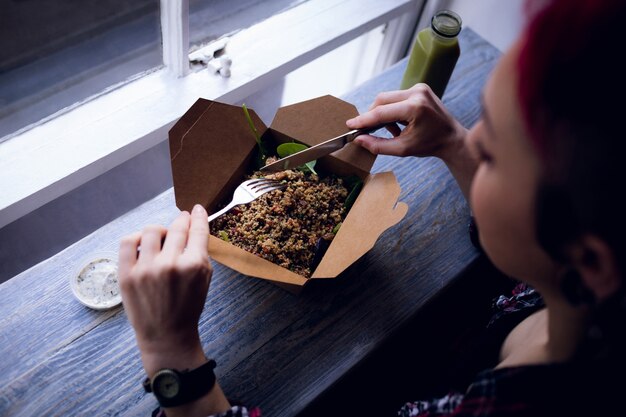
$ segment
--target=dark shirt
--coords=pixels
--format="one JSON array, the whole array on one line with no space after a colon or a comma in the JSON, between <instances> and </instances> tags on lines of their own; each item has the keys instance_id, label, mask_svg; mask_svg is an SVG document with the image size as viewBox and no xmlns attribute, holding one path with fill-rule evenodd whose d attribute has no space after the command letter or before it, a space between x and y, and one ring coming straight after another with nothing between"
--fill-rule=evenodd
<instances>
[{"instance_id":1,"label":"dark shirt","mask_svg":"<svg viewBox=\"0 0 626 417\"><path fill-rule=\"evenodd\" d=\"M626 415L621 404L626 385L621 377L625 368L623 360L574 360L570 362L488 369L478 372L465 392L451 391L440 398L406 403L396 414L401 417L432 417L436 416L461 417L540 417ZM517 284L510 295L497 297L493 303L493 315L488 325L482 342L469 351L474 359L478 352L482 352L485 359L498 353L504 339L513 327L531 314L544 307L543 300L534 289L524 284ZM259 408L248 409L242 406L234 406L231 410L211 417L261 417ZM607 377L612 374L618 379Z\"/></svg>"}]
</instances>

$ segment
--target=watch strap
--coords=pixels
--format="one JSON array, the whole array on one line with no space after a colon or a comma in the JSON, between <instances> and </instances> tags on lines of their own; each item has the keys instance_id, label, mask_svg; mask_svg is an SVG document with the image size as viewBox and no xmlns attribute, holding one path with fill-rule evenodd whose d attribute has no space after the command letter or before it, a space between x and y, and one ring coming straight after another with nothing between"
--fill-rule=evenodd
<instances>
[{"instance_id":1,"label":"watch strap","mask_svg":"<svg viewBox=\"0 0 626 417\"><path fill-rule=\"evenodd\" d=\"M169 369L177 374L180 383L179 392L174 398L165 398L160 396L158 392L154 392L152 381L147 377L143 382L143 387L146 392L152 392L157 399L161 407L174 407L186 404L196 400L210 391L214 386L216 381L216 377L213 370L216 366L215 360L211 359L201 366L192 370L185 370L181 371Z\"/></svg>"}]
</instances>

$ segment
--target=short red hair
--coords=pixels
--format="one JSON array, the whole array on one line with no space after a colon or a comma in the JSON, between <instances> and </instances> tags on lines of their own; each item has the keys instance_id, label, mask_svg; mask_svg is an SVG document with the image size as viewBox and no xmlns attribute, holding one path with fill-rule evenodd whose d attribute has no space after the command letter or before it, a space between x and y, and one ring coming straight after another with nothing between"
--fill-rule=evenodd
<instances>
[{"instance_id":1,"label":"short red hair","mask_svg":"<svg viewBox=\"0 0 626 417\"><path fill-rule=\"evenodd\" d=\"M626 22L626 0L552 0L533 15L521 39L518 61L518 97L526 130L542 162L543 171L536 198L537 234L542 246L555 257L563 253L568 244L587 234L597 235L610 245L626 279L626 202L622 195L626 183L626 107L622 104L626 98L626 48L624 29Z\"/></svg>"},{"instance_id":2,"label":"short red hair","mask_svg":"<svg viewBox=\"0 0 626 417\"><path fill-rule=\"evenodd\" d=\"M624 65L619 64L626 49L624 34L626 0L571 0L533 1L526 2L526 9L532 16L522 38L522 46L518 61L519 79L518 89L519 99L528 132L540 152L545 155L555 138L555 128L561 123L588 123L596 127L610 114L617 117L616 108L622 113L622 103L612 109L608 108L617 100L626 99L623 94L615 95L610 91L615 88L614 81L625 78Z\"/></svg>"}]
</instances>

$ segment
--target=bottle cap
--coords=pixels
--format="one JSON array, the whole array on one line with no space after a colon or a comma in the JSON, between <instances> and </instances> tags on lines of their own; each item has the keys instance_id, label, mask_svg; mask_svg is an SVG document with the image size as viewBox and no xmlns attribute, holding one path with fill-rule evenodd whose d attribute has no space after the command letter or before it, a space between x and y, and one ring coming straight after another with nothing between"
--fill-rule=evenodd
<instances>
[{"instance_id":1,"label":"bottle cap","mask_svg":"<svg viewBox=\"0 0 626 417\"><path fill-rule=\"evenodd\" d=\"M74 273L70 277L70 287L74 295L82 304L93 309L100 310L104 310L118 306L122 302L118 278L118 269L117 254L114 252L97 252L91 254L76 265Z\"/></svg>"},{"instance_id":2,"label":"bottle cap","mask_svg":"<svg viewBox=\"0 0 626 417\"><path fill-rule=\"evenodd\" d=\"M454 12L449 10L443 10L436 13L433 16L431 20L431 26L434 31L439 35L444 37L451 38L455 37L461 32L462 21L460 16Z\"/></svg>"}]
</instances>

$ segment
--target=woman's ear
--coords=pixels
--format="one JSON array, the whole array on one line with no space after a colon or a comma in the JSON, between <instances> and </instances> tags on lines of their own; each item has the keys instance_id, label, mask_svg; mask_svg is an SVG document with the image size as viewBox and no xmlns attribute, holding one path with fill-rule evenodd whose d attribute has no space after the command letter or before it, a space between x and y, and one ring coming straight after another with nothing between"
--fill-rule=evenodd
<instances>
[{"instance_id":1,"label":"woman's ear","mask_svg":"<svg viewBox=\"0 0 626 417\"><path fill-rule=\"evenodd\" d=\"M609 297L616 292L621 285L622 279L612 250L608 244L600 238L594 235L585 235L570 247L569 257L574 267L578 270L583 283L594 295L597 300L601 301Z\"/></svg>"}]
</instances>

